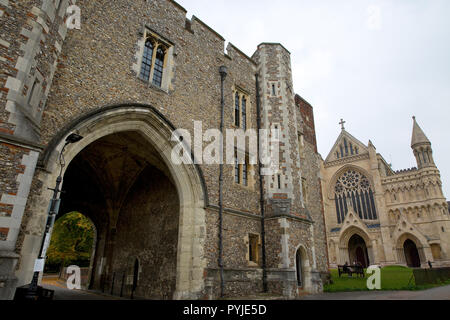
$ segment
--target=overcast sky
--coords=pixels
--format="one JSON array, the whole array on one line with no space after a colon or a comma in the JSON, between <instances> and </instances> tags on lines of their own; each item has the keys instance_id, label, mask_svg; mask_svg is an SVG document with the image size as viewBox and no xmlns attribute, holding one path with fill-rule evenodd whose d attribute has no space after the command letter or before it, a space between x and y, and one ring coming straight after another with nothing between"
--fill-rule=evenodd
<instances>
[{"instance_id":1,"label":"overcast sky","mask_svg":"<svg viewBox=\"0 0 450 320\"><path fill-rule=\"evenodd\" d=\"M450 197L450 0L276 0L177 0L188 12L188 17L195 15L248 55L251 56L260 42L281 42L291 53L295 91L314 106L319 151L324 159L329 152L340 132L339 120L344 117L347 131L367 145L369 138L388 163L392 163L394 170L417 166L410 147L412 128L412 115L416 116L419 124L432 143L435 161L441 172L445 196Z\"/></svg>"}]
</instances>

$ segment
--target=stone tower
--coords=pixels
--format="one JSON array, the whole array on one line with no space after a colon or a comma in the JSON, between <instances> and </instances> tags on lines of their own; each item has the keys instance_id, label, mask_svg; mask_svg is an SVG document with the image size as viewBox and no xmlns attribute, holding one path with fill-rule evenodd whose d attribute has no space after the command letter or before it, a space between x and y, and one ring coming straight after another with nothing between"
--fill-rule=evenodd
<instances>
[{"instance_id":1,"label":"stone tower","mask_svg":"<svg viewBox=\"0 0 450 320\"><path fill-rule=\"evenodd\" d=\"M272 137L279 141L279 170L271 176L264 176L264 194L267 208L265 225L267 234L267 252L280 252L268 259L268 270L277 269L276 273L269 274L269 279L277 280L268 284L281 284L283 294L289 296L295 294L296 282L295 268L298 262L289 257L295 256L295 252L290 252L293 248L298 252L302 250L297 243L308 243L311 250L311 257L303 257L312 261L305 286L311 291L320 291L321 282L316 263L313 220L305 205L302 192L302 177L299 138L302 132L300 110L296 107L293 87L290 54L280 43L261 43L253 57L258 64L258 73L260 81L261 111L261 125L263 129L270 130Z\"/></svg>"},{"instance_id":2,"label":"stone tower","mask_svg":"<svg viewBox=\"0 0 450 320\"><path fill-rule=\"evenodd\" d=\"M432 152L431 143L422 130L418 124L415 117L413 117L413 129L411 147L413 151L419 169L427 167L435 167L435 164L433 158Z\"/></svg>"},{"instance_id":3,"label":"stone tower","mask_svg":"<svg viewBox=\"0 0 450 320\"><path fill-rule=\"evenodd\" d=\"M280 147L279 156L279 172L270 177L266 176L265 183L266 199L272 207L274 215L282 206L288 212L304 212L304 205L302 196L298 134L297 115L295 107L294 94L292 87L292 78L290 54L281 44L263 43L258 46L257 57L259 68L261 87L262 128L277 132Z\"/></svg>"}]
</instances>

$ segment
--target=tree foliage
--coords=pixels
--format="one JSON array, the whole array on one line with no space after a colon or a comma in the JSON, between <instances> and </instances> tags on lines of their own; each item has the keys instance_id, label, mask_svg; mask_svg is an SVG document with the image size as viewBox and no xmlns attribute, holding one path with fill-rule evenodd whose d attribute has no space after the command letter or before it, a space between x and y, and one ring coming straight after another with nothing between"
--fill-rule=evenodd
<instances>
[{"instance_id":1,"label":"tree foliage","mask_svg":"<svg viewBox=\"0 0 450 320\"><path fill-rule=\"evenodd\" d=\"M72 264L88 264L90 259L94 238L94 227L91 221L79 212L71 212L58 219L55 223L49 248L47 252L47 265L62 265L66 266Z\"/></svg>"}]
</instances>

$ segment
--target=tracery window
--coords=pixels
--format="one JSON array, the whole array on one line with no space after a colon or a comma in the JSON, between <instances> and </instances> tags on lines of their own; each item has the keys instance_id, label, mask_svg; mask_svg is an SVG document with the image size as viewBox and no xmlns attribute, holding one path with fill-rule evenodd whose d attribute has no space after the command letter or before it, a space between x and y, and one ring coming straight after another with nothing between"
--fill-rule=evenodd
<instances>
[{"instance_id":1,"label":"tracery window","mask_svg":"<svg viewBox=\"0 0 450 320\"><path fill-rule=\"evenodd\" d=\"M156 39L152 37L148 37L146 40L142 57L141 67L140 74L140 78L146 81L152 81L152 84L158 87L162 86L164 70L165 66L165 61L167 50L167 46Z\"/></svg>"},{"instance_id":2,"label":"tracery window","mask_svg":"<svg viewBox=\"0 0 450 320\"><path fill-rule=\"evenodd\" d=\"M243 90L240 90L236 89L234 93L234 125L239 128L244 129L242 130L246 131L249 125L248 124L248 115L247 113L249 108L248 104L249 98L248 100L248 95L243 92Z\"/></svg>"},{"instance_id":3,"label":"tracery window","mask_svg":"<svg viewBox=\"0 0 450 320\"><path fill-rule=\"evenodd\" d=\"M160 45L157 50L155 60L155 64L153 80L153 84L159 87L161 87L163 74L165 51Z\"/></svg>"},{"instance_id":4,"label":"tracery window","mask_svg":"<svg viewBox=\"0 0 450 320\"><path fill-rule=\"evenodd\" d=\"M154 45L151 39L147 39L145 44L143 56L142 61L141 72L140 74L141 78L148 81L150 77L152 63L153 55Z\"/></svg>"},{"instance_id":5,"label":"tracery window","mask_svg":"<svg viewBox=\"0 0 450 320\"><path fill-rule=\"evenodd\" d=\"M348 170L337 179L334 190L335 192L335 204L338 223L342 223L347 215L349 209L348 206L351 206L361 219L370 220L377 220L377 215L373 192L371 185L367 177L355 170Z\"/></svg>"},{"instance_id":6,"label":"tracery window","mask_svg":"<svg viewBox=\"0 0 450 320\"><path fill-rule=\"evenodd\" d=\"M234 164L234 177L235 183L243 186L248 187L251 181L250 182L252 172L252 168L250 164L249 163L249 157L246 153L244 158L244 156L242 157L243 161L240 160L237 149L235 149Z\"/></svg>"},{"instance_id":7,"label":"tracery window","mask_svg":"<svg viewBox=\"0 0 450 320\"><path fill-rule=\"evenodd\" d=\"M235 126L239 127L240 125L240 101L239 94L237 91L235 94Z\"/></svg>"}]
</instances>

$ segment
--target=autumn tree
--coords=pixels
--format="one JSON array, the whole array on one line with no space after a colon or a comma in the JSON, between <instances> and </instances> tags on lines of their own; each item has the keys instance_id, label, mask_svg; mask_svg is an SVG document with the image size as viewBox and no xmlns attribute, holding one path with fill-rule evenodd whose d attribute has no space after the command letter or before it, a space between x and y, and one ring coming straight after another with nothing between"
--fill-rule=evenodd
<instances>
[{"instance_id":1,"label":"autumn tree","mask_svg":"<svg viewBox=\"0 0 450 320\"><path fill-rule=\"evenodd\" d=\"M71 212L62 217L55 222L51 242L47 253L46 270L56 270L61 266L67 266L73 264L83 267L88 266L89 264L94 238L94 227L91 221L79 212Z\"/></svg>"}]
</instances>

